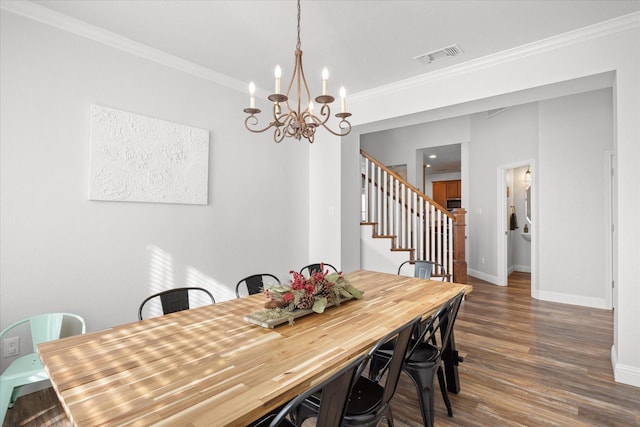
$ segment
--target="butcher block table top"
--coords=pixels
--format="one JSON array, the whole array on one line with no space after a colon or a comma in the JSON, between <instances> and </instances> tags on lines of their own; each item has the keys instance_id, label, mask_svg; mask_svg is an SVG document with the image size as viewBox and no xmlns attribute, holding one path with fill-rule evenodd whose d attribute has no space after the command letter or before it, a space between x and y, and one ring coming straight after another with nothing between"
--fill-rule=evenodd
<instances>
[{"instance_id":1,"label":"butcher block table top","mask_svg":"<svg viewBox=\"0 0 640 427\"><path fill-rule=\"evenodd\" d=\"M266 298L259 294L114 327L106 330L40 344L38 350L56 392L73 425L94 427L104 425L122 426L155 425L188 426L243 426L285 403L359 355L364 354L384 335L418 316L428 316L462 289L470 293L471 286L361 270L345 275L354 286L364 292L363 299L347 301L320 314L312 314L296 320L293 326L285 324L271 330L245 322L242 316L261 309Z\"/></svg>"}]
</instances>

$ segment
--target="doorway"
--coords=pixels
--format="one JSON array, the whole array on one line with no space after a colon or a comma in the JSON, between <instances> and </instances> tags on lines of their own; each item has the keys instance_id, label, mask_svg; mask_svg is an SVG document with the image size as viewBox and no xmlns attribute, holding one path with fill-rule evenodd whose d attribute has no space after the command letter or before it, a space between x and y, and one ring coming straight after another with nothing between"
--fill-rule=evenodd
<instances>
[{"instance_id":1,"label":"doorway","mask_svg":"<svg viewBox=\"0 0 640 427\"><path fill-rule=\"evenodd\" d=\"M534 183L534 160L530 159L515 163L498 167L498 211L502 214L497 215L498 224L497 249L498 269L497 273L498 285L507 287L509 274L518 271L531 274L531 295L537 286L535 266L536 264L535 249L537 229L536 224L536 187Z\"/></svg>"}]
</instances>

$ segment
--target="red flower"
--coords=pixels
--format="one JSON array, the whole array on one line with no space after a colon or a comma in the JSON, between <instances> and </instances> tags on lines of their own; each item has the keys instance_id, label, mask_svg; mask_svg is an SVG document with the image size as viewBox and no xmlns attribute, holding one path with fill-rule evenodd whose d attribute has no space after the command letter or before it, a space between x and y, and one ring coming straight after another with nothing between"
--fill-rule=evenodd
<instances>
[{"instance_id":1,"label":"red flower","mask_svg":"<svg viewBox=\"0 0 640 427\"><path fill-rule=\"evenodd\" d=\"M290 302L294 300L294 294L291 292L287 292L283 294L283 300L286 302Z\"/></svg>"}]
</instances>

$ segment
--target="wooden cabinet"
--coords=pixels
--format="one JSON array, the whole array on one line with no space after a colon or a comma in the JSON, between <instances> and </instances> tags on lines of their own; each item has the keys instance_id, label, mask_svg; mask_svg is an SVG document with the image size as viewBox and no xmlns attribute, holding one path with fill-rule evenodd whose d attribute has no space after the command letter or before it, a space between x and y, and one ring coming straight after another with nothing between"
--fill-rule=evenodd
<instances>
[{"instance_id":1,"label":"wooden cabinet","mask_svg":"<svg viewBox=\"0 0 640 427\"><path fill-rule=\"evenodd\" d=\"M434 181L432 184L432 197L435 202L444 208L446 208L446 203L447 199L456 198L461 198L461 180L451 180L447 181Z\"/></svg>"},{"instance_id":2,"label":"wooden cabinet","mask_svg":"<svg viewBox=\"0 0 640 427\"><path fill-rule=\"evenodd\" d=\"M461 181L459 180L454 180L452 181L445 181L446 183L446 198L461 198Z\"/></svg>"},{"instance_id":3,"label":"wooden cabinet","mask_svg":"<svg viewBox=\"0 0 640 427\"><path fill-rule=\"evenodd\" d=\"M442 181L438 182L432 182L432 197L435 202L442 207L446 207L447 189L446 182Z\"/></svg>"}]
</instances>

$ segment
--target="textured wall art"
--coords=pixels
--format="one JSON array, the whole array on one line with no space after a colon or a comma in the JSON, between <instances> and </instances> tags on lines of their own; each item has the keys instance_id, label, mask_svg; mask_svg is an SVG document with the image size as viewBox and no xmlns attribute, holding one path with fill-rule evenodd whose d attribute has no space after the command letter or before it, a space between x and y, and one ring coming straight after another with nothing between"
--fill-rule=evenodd
<instances>
[{"instance_id":1,"label":"textured wall art","mask_svg":"<svg viewBox=\"0 0 640 427\"><path fill-rule=\"evenodd\" d=\"M97 105L91 105L91 129L90 200L99 200L194 204L207 205L208 182L209 131L182 125Z\"/></svg>"}]
</instances>

